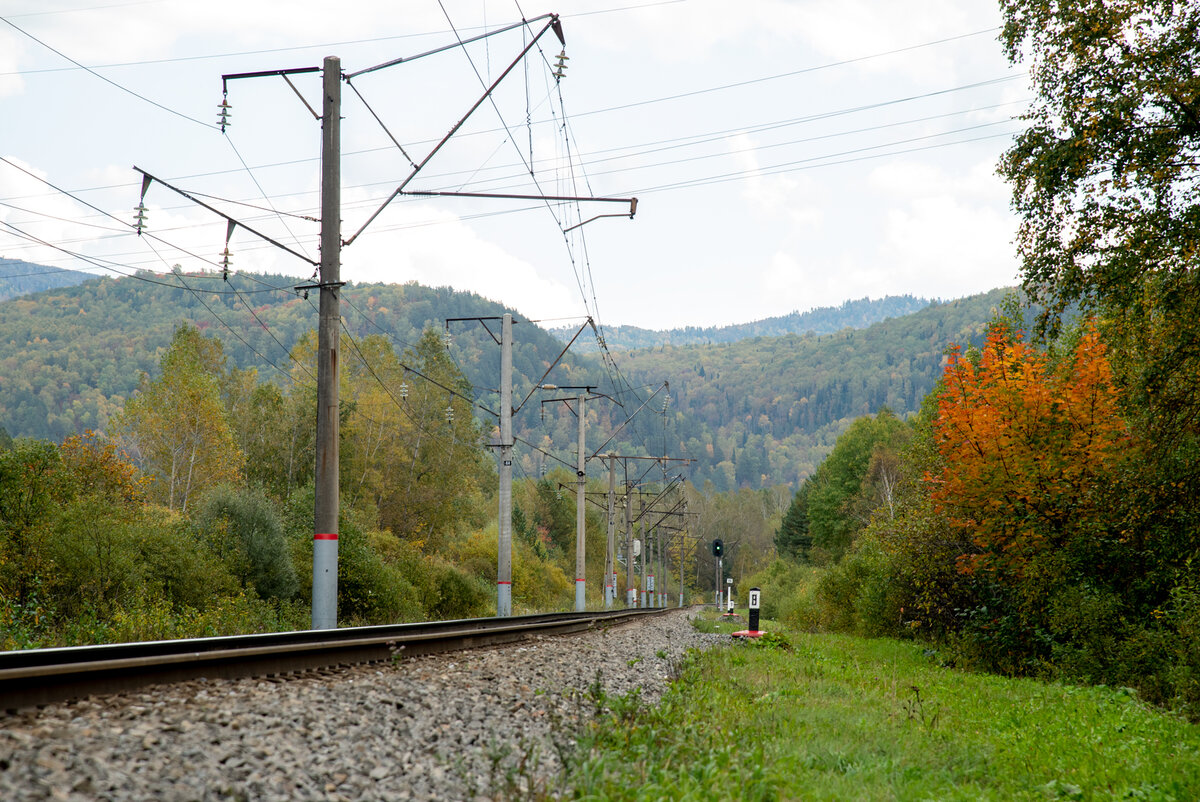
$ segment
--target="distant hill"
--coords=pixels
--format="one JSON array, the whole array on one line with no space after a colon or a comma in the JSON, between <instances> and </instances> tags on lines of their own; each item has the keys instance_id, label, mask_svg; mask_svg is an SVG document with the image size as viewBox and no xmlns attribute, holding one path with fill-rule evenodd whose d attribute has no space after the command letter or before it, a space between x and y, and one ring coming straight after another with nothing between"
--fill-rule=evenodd
<instances>
[{"instance_id":1,"label":"distant hill","mask_svg":"<svg viewBox=\"0 0 1200 802\"><path fill-rule=\"evenodd\" d=\"M756 337L775 337L790 334L829 334L846 328L861 329L885 320L911 314L929 306L931 300L903 294L876 299L864 298L845 302L838 307L827 307L723 327L688 327L665 330L651 330L629 325L605 326L603 332L607 346L611 349L626 350L671 345L721 344ZM567 342L576 330L571 327L561 327L549 330L561 341ZM598 351L596 342L586 342L579 347L582 352Z\"/></svg>"},{"instance_id":2,"label":"distant hill","mask_svg":"<svg viewBox=\"0 0 1200 802\"><path fill-rule=\"evenodd\" d=\"M622 368L633 384L648 383L662 375L670 378L672 402L661 433L653 438L663 452L695 458L690 477L698 484L711 480L716 490L784 482L794 484L812 472L852 420L886 406L901 416L915 412L941 376L948 344L982 344L988 323L1011 290L999 289L984 294L928 306L919 312L855 330L847 328L831 334L754 338L721 345L662 346L623 353Z\"/></svg>"},{"instance_id":3,"label":"distant hill","mask_svg":"<svg viewBox=\"0 0 1200 802\"><path fill-rule=\"evenodd\" d=\"M33 264L19 260L0 258L0 301L50 289L75 286L84 282L99 279L94 274Z\"/></svg>"},{"instance_id":4,"label":"distant hill","mask_svg":"<svg viewBox=\"0 0 1200 802\"><path fill-rule=\"evenodd\" d=\"M627 454L684 456L695 460L684 472L700 485L709 480L716 490L797 483L812 471L852 419L887 405L901 415L913 412L941 374L943 353L949 342L978 342L1006 290L928 306L857 330L848 323L834 333L752 337L721 344L673 345L616 352L611 364L576 349L562 357L546 381L562 385L591 385L626 402L624 410L604 398L588 405L588 444L599 446L662 380L670 380L669 404L664 415L661 394L605 449ZM9 434L57 440L86 428L101 429L136 388L143 371L153 375L177 325L186 321L222 340L230 365L257 369L262 380L280 380L296 340L316 327L316 295L306 299L292 291L300 279L284 276L234 275L225 283L218 274L163 276L148 273L135 278L103 278L0 300L0 424ZM416 284L348 284L343 290L342 360L359 359L353 344L368 335L386 335L400 352L417 341L422 330L447 319L496 316L506 308L474 294ZM515 421L518 475L537 475L543 467L572 461L577 423L563 404L545 404L530 390L558 357L562 344L538 326L521 321L515 328L514 385L516 399L530 398ZM478 323L453 323L449 352L473 386L481 407L498 408L499 351L490 334ZM480 410L486 432L495 420Z\"/></svg>"}]
</instances>

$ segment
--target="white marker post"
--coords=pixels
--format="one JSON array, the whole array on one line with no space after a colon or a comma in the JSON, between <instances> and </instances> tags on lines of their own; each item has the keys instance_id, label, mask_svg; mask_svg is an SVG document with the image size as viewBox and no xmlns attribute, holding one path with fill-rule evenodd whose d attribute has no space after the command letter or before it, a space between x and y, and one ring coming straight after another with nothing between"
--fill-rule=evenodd
<instances>
[{"instance_id":1,"label":"white marker post","mask_svg":"<svg viewBox=\"0 0 1200 802\"><path fill-rule=\"evenodd\" d=\"M761 597L761 592L759 588L755 587L750 589L748 596L748 616L749 618L748 629L733 633L733 637L748 638L756 638L761 637L764 633L759 630L759 612Z\"/></svg>"}]
</instances>

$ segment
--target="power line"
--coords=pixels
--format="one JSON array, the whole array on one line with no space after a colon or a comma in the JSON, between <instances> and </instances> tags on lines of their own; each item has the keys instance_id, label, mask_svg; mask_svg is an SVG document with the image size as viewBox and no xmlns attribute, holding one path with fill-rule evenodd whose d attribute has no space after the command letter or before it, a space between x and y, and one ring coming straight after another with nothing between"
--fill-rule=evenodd
<instances>
[{"instance_id":1,"label":"power line","mask_svg":"<svg viewBox=\"0 0 1200 802\"><path fill-rule=\"evenodd\" d=\"M216 126L204 122L157 102L126 87L102 75L34 36L6 18L0 16L0 20L18 32L76 66L119 90L171 114L210 129L216 130Z\"/></svg>"}]
</instances>

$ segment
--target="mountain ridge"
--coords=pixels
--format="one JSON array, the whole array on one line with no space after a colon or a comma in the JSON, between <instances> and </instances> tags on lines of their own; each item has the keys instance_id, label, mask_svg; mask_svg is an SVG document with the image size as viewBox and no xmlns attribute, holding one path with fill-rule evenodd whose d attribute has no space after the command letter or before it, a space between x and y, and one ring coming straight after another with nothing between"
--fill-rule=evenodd
<instances>
[{"instance_id":1,"label":"mountain ridge","mask_svg":"<svg viewBox=\"0 0 1200 802\"><path fill-rule=\"evenodd\" d=\"M668 345L720 344L762 336L782 336L788 334L830 334L846 328L860 329L885 320L914 313L938 301L906 294L875 299L868 297L845 301L841 305L814 308L802 313L797 310L786 315L774 316L744 323L721 326L689 326L658 330L628 325L608 325L601 327L605 343L609 349L630 350ZM550 333L563 342L568 341L575 331L571 326L549 328ZM580 346L583 352L598 351L597 343L589 342Z\"/></svg>"}]
</instances>

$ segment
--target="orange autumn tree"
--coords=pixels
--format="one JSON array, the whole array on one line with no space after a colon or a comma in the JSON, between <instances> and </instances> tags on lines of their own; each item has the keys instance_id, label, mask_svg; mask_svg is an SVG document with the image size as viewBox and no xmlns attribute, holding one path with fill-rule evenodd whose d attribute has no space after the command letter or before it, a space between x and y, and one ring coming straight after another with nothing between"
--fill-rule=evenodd
<instances>
[{"instance_id":1,"label":"orange autumn tree","mask_svg":"<svg viewBox=\"0 0 1200 802\"><path fill-rule=\"evenodd\" d=\"M1020 618L1027 623L1040 616L1047 600L1063 582L1074 581L1097 567L1082 564L1090 546L1107 526L1105 495L1131 439L1118 410L1118 399L1105 348L1093 323L1085 327L1073 351L1056 363L999 326L993 328L978 360L966 359L957 348L952 350L939 397L934 433L942 464L939 474L926 476L935 508L964 541L974 544L974 552L958 557L960 573L996 583L1018 604Z\"/></svg>"}]
</instances>

